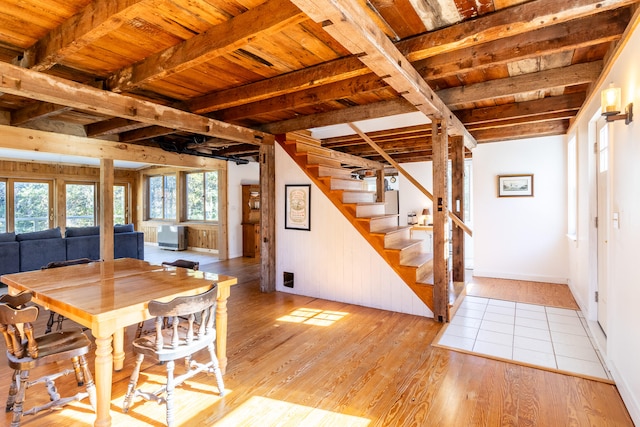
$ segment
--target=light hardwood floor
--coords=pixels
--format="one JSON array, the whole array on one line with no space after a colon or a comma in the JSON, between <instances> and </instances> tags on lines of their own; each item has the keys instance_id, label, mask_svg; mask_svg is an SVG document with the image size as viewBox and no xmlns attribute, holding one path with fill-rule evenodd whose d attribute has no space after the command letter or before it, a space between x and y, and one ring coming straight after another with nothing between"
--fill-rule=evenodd
<instances>
[{"instance_id":1,"label":"light hardwood floor","mask_svg":"<svg viewBox=\"0 0 640 427\"><path fill-rule=\"evenodd\" d=\"M443 325L429 319L346 304L282 293L261 294L259 290L259 261L254 259L239 259L202 265L200 269L238 276L239 284L233 287L229 301L228 366L224 379L228 394L223 398L218 397L214 379L203 374L191 380L176 393L178 411L176 418L184 426L374 426L633 426L615 386L430 346ZM575 304L565 285L542 285L543 301L530 283L474 279L470 294L495 298L508 292L510 298L521 298L525 302L564 306ZM164 407L148 402L137 401L128 414L121 414L120 407L132 365L132 355L128 352L124 370L114 374L112 413L114 426L164 426ZM24 426L87 426L94 418L85 401L55 412L26 418ZM162 376L165 368L144 363L141 380L155 382ZM0 398L6 397L10 372L2 360ZM127 331L125 339L132 339L133 327ZM9 426L10 415L6 415L3 422Z\"/></svg>"}]
</instances>

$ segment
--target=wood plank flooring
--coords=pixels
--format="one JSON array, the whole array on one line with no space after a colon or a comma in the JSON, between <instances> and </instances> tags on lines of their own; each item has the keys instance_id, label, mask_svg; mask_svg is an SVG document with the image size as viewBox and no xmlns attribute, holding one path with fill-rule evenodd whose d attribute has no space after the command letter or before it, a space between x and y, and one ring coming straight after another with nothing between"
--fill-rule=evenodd
<instances>
[{"instance_id":1,"label":"wood plank flooring","mask_svg":"<svg viewBox=\"0 0 640 427\"><path fill-rule=\"evenodd\" d=\"M259 259L238 258L233 260L202 265L200 269L238 276L239 284L233 287L229 301L228 366L224 379L228 395L221 399L218 395L213 377L198 375L177 391L177 418L183 426L491 426L506 425L531 426L633 426L615 386L443 349L430 346L443 325L425 318L283 293L262 294L259 290ZM114 373L112 412L114 426L164 426L164 407L149 402L137 401L126 415L119 410L134 360L128 351L124 371ZM84 426L92 424L94 418L87 403L83 401L54 412L26 418L23 426ZM504 282L474 278L469 294L498 298L494 293L508 292L524 299L540 297L528 283ZM549 300L542 303L560 306L576 304L561 284L542 291ZM165 368L144 363L140 381L157 382L163 377ZM3 359L0 366L0 399L6 398L10 373ZM47 312L40 315L39 331L43 330ZM130 340L136 330L134 325L127 332L125 340ZM64 378L62 389L69 388L72 378ZM8 426L11 417L8 413L2 421Z\"/></svg>"}]
</instances>

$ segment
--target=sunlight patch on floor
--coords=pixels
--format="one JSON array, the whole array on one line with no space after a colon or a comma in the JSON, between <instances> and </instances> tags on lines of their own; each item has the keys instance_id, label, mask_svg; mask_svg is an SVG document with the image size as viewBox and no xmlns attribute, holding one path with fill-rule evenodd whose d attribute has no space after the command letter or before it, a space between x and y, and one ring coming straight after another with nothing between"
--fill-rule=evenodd
<instances>
[{"instance_id":1,"label":"sunlight patch on floor","mask_svg":"<svg viewBox=\"0 0 640 427\"><path fill-rule=\"evenodd\" d=\"M289 314L279 318L276 320L287 322L309 324L319 326L330 326L349 314L347 312L342 312L305 308L300 308L293 311Z\"/></svg>"},{"instance_id":2,"label":"sunlight patch on floor","mask_svg":"<svg viewBox=\"0 0 640 427\"><path fill-rule=\"evenodd\" d=\"M357 416L342 414L320 409L267 398L258 396L254 396L213 425L217 427L264 426L298 425L307 427L324 426L357 427L364 427L369 425L371 420Z\"/></svg>"}]
</instances>

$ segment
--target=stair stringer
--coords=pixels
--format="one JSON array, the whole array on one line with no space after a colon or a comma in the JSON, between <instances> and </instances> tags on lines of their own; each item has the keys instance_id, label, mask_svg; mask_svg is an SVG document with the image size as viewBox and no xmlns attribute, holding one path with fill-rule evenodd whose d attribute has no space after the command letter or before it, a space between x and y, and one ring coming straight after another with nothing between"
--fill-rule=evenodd
<instances>
[{"instance_id":1,"label":"stair stringer","mask_svg":"<svg viewBox=\"0 0 640 427\"><path fill-rule=\"evenodd\" d=\"M371 218L356 217L352 203L343 203L342 197L344 190L331 190L327 184L327 179L321 179L317 177L309 170L307 160L308 156L298 151L296 146L309 144L302 141L279 141L280 145L308 177L325 195L331 202L385 261L402 280L427 307L433 312L433 283L431 274L425 274L424 270L431 268L432 263L428 262L417 265L404 265L400 263L400 255L401 249L385 247L385 231L370 232L370 226ZM317 145L312 147L314 162L320 157L319 153L333 151ZM332 167L337 167L337 162L331 159ZM425 280L424 276L431 277L430 283ZM410 227L404 227L407 231Z\"/></svg>"}]
</instances>

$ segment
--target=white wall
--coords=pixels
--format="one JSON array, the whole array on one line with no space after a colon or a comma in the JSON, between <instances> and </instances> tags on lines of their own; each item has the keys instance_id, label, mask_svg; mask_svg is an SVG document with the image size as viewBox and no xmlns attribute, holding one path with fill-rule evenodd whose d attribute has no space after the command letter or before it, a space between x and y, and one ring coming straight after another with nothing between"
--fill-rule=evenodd
<instances>
[{"instance_id":1,"label":"white wall","mask_svg":"<svg viewBox=\"0 0 640 427\"><path fill-rule=\"evenodd\" d=\"M276 145L275 155L276 169L276 239L277 243L276 264L276 291L292 293L376 308L424 316L433 317L432 313L363 238L314 184L307 177L280 146ZM284 229L284 184L307 184L311 183L311 231ZM283 272L294 272L294 288L283 287Z\"/></svg>"},{"instance_id":2,"label":"white wall","mask_svg":"<svg viewBox=\"0 0 640 427\"><path fill-rule=\"evenodd\" d=\"M617 386L636 425L640 425L640 365L637 358L640 353L640 308L640 270L637 265L640 248L640 141L640 125L638 121L640 106L640 62L636 56L640 48L640 30L636 29L604 81L606 86L611 82L622 88L623 106L633 101L637 118L628 126L621 122L608 124L611 150L609 167L612 183L610 198L611 204L610 215L616 212L620 215L619 228L615 228L612 223L599 225L609 230L609 273L607 315L607 340L602 349ZM571 131L577 138L579 147L578 184L580 198L578 204L578 234L576 244L571 247L571 288L582 308L591 320L597 318L596 307L592 300L596 271L594 264L596 259L595 230L593 223L595 208L593 142L589 137L589 123L598 113L600 98L596 96L581 115ZM596 94L603 88L596 88ZM598 327L592 324L594 331Z\"/></svg>"},{"instance_id":3,"label":"white wall","mask_svg":"<svg viewBox=\"0 0 640 427\"><path fill-rule=\"evenodd\" d=\"M238 165L232 162L228 162L228 191L227 206L228 226L229 258L241 257L243 253L242 246L242 228L241 223L242 219L241 198L241 185L246 184L259 184L259 163L253 162Z\"/></svg>"},{"instance_id":4,"label":"white wall","mask_svg":"<svg viewBox=\"0 0 640 427\"><path fill-rule=\"evenodd\" d=\"M569 273L566 232L566 160L563 136L558 136L496 143L480 144L473 151L473 162L474 274L478 276L559 283L567 283ZM497 197L497 175L534 174L534 197Z\"/></svg>"}]
</instances>

